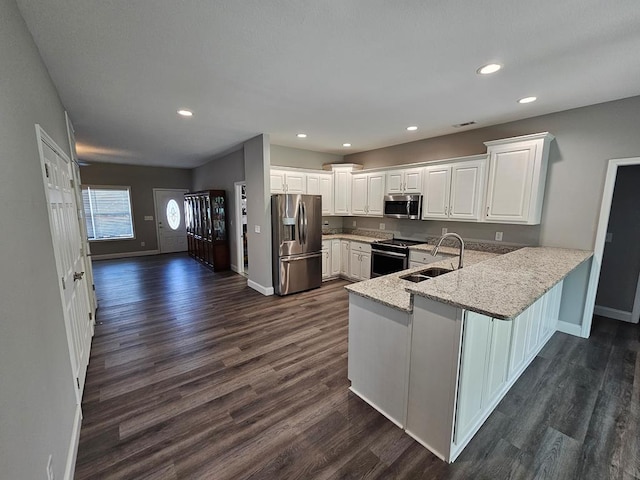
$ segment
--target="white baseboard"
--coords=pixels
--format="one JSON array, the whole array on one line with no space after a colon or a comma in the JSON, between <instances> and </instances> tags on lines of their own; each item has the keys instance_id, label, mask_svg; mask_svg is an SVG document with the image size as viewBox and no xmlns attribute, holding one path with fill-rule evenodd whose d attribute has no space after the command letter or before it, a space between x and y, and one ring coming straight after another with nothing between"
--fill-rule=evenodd
<instances>
[{"instance_id":1,"label":"white baseboard","mask_svg":"<svg viewBox=\"0 0 640 480\"><path fill-rule=\"evenodd\" d=\"M575 336L582 337L582 326L580 325L562 321L558 321L557 327L557 331Z\"/></svg>"},{"instance_id":2,"label":"white baseboard","mask_svg":"<svg viewBox=\"0 0 640 480\"><path fill-rule=\"evenodd\" d=\"M75 471L75 467L79 443L81 425L82 421L81 405L79 403L76 407L72 434L68 450L66 465L65 467L64 480L73 480Z\"/></svg>"},{"instance_id":3,"label":"white baseboard","mask_svg":"<svg viewBox=\"0 0 640 480\"><path fill-rule=\"evenodd\" d=\"M631 323L635 323L632 319L632 312L624 311L608 307L603 306L595 305L594 310L594 314L608 318L619 320Z\"/></svg>"},{"instance_id":4,"label":"white baseboard","mask_svg":"<svg viewBox=\"0 0 640 480\"><path fill-rule=\"evenodd\" d=\"M274 295L274 288L272 287L265 287L252 280L248 279L247 285L251 288L266 296Z\"/></svg>"},{"instance_id":5,"label":"white baseboard","mask_svg":"<svg viewBox=\"0 0 640 480\"><path fill-rule=\"evenodd\" d=\"M108 254L96 255L91 255L91 260L99 260L114 259L134 257L143 256L153 255L157 255L161 253L158 249L154 250L148 250L133 252L128 252Z\"/></svg>"}]
</instances>

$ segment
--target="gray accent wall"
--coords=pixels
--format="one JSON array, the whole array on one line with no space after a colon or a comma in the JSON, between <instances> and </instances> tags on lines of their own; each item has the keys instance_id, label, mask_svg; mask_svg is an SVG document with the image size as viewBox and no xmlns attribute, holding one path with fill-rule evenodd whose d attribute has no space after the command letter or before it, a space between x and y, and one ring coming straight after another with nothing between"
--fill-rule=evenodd
<instances>
[{"instance_id":1,"label":"gray accent wall","mask_svg":"<svg viewBox=\"0 0 640 480\"><path fill-rule=\"evenodd\" d=\"M607 307L625 312L632 312L640 268L640 166L626 166L618 168L610 213L610 217L607 231L612 235L611 242L605 244L596 301L597 306Z\"/></svg>"},{"instance_id":2,"label":"gray accent wall","mask_svg":"<svg viewBox=\"0 0 640 480\"><path fill-rule=\"evenodd\" d=\"M14 0L0 0L0 113L0 157L3 170L0 176L0 196L2 227L0 235L2 274L0 278L0 477L8 479L45 479L48 456L53 454L53 468L56 479L63 479L72 432L76 403L60 293L36 134L34 124L39 124L68 155L69 151L63 106L36 47Z\"/></svg>"},{"instance_id":3,"label":"gray accent wall","mask_svg":"<svg viewBox=\"0 0 640 480\"><path fill-rule=\"evenodd\" d=\"M321 169L324 164L343 163L343 156L332 154L312 151L277 145L270 145L271 166L282 166L302 168L313 169Z\"/></svg>"},{"instance_id":4,"label":"gray accent wall","mask_svg":"<svg viewBox=\"0 0 640 480\"><path fill-rule=\"evenodd\" d=\"M90 245L92 255L111 255L124 253L143 252L155 253L159 249L157 234L155 208L153 189L158 188L191 190L192 184L192 169L187 169L139 166L105 163L92 163L88 166L80 166L82 183L86 185L111 186L130 186L135 238L124 240L93 241ZM153 216L153 221L145 220L144 216Z\"/></svg>"},{"instance_id":5,"label":"gray accent wall","mask_svg":"<svg viewBox=\"0 0 640 480\"><path fill-rule=\"evenodd\" d=\"M244 143L244 160L247 197L247 235L249 266L249 285L260 290L265 293L273 289L271 254L271 230L270 177L270 152L269 135L261 134ZM256 227L260 229L259 233L255 231Z\"/></svg>"},{"instance_id":6,"label":"gray accent wall","mask_svg":"<svg viewBox=\"0 0 640 480\"><path fill-rule=\"evenodd\" d=\"M193 191L216 189L225 189L228 207L228 221L231 263L232 267L237 266L237 255L236 214L238 207L235 200L235 183L245 181L244 149L241 149L219 158L214 159L203 165L193 170Z\"/></svg>"}]
</instances>

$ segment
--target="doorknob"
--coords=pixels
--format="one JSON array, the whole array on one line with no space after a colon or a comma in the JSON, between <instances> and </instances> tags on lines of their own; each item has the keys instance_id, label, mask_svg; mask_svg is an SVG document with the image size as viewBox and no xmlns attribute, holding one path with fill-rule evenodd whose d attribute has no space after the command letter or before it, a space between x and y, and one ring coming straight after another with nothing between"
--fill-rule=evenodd
<instances>
[{"instance_id":1,"label":"doorknob","mask_svg":"<svg viewBox=\"0 0 640 480\"><path fill-rule=\"evenodd\" d=\"M85 272L74 272L73 278L75 282L82 279Z\"/></svg>"}]
</instances>

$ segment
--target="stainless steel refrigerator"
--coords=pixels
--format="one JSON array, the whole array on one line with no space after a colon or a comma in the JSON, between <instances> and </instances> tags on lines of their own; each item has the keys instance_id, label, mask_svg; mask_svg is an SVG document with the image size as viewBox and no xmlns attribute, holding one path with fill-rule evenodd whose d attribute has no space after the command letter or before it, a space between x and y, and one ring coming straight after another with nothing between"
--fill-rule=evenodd
<instances>
[{"instance_id":1,"label":"stainless steel refrigerator","mask_svg":"<svg viewBox=\"0 0 640 480\"><path fill-rule=\"evenodd\" d=\"M273 279L275 294L284 295L320 287L322 279L322 208L320 195L276 194L272 196L272 219Z\"/></svg>"}]
</instances>

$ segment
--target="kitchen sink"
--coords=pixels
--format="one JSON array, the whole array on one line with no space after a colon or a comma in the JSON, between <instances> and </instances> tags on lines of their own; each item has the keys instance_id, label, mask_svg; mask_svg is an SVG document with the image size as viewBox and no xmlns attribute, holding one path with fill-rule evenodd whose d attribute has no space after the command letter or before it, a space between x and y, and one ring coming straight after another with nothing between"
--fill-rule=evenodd
<instances>
[{"instance_id":1,"label":"kitchen sink","mask_svg":"<svg viewBox=\"0 0 640 480\"><path fill-rule=\"evenodd\" d=\"M432 267L427 269L416 272L406 275L400 277L400 279L406 280L414 283L418 283L453 271L453 270L445 268Z\"/></svg>"}]
</instances>

